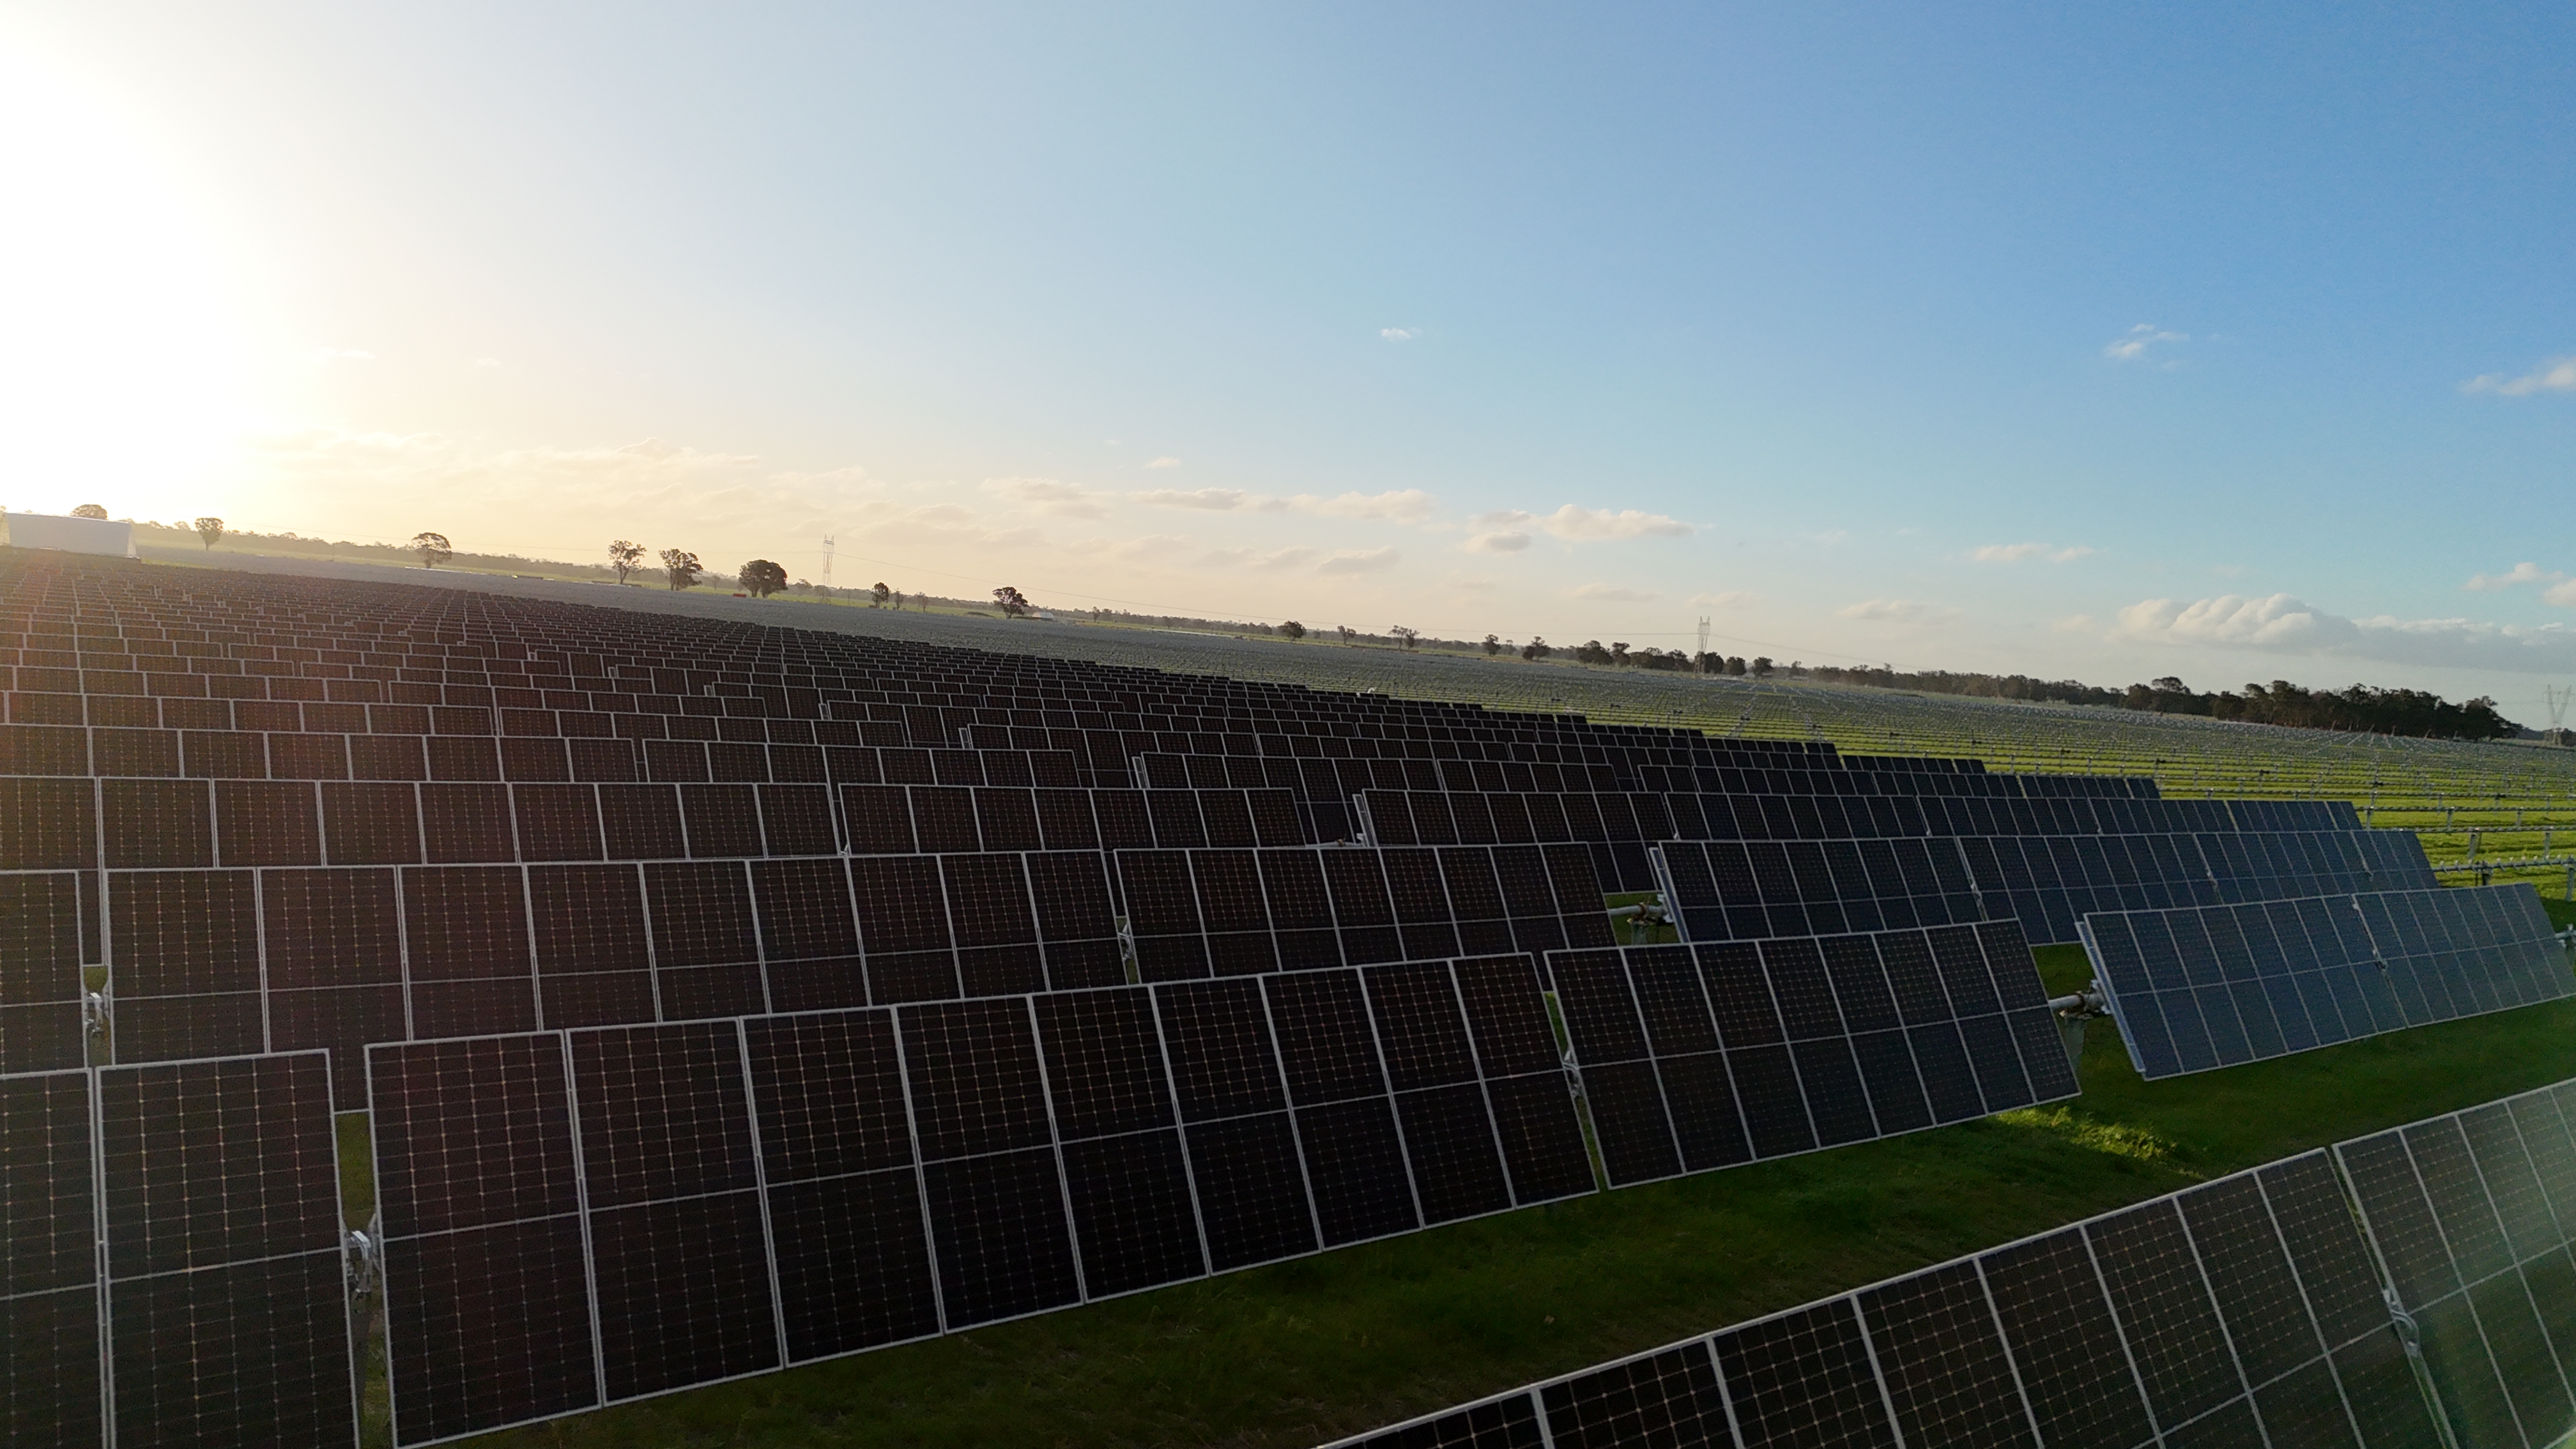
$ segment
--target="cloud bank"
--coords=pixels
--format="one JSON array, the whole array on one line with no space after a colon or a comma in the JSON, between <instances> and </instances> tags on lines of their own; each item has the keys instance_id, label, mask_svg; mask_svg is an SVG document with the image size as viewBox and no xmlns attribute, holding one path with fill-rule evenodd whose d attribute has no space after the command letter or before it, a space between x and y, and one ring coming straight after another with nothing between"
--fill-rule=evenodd
<instances>
[{"instance_id":1,"label":"cloud bank","mask_svg":"<svg viewBox=\"0 0 2576 1449\"><path fill-rule=\"evenodd\" d=\"M2528 374L2510 379L2501 374L2484 374L2462 383L2459 390L2467 394L2490 393L2512 397L2523 397L2545 392L2558 393L2576 393L2576 357L2563 357L2550 360Z\"/></svg>"},{"instance_id":2,"label":"cloud bank","mask_svg":"<svg viewBox=\"0 0 2576 1449\"><path fill-rule=\"evenodd\" d=\"M1991 544L1977 547L1971 555L1974 561L1985 563L2011 563L2037 558L2055 562L2068 562L2098 554L2101 550L2088 546L2061 547L2046 543L2026 542L2007 545Z\"/></svg>"},{"instance_id":3,"label":"cloud bank","mask_svg":"<svg viewBox=\"0 0 2576 1449\"><path fill-rule=\"evenodd\" d=\"M2118 611L2115 631L2135 640L2189 647L2214 647L2420 666L2524 672L2560 672L2576 666L2576 631L2557 623L2536 627L2493 624L2461 619L2403 621L2387 616L2357 619L2335 615L2282 593L2257 599L2230 595L2184 603L2169 599L2146 599Z\"/></svg>"}]
</instances>

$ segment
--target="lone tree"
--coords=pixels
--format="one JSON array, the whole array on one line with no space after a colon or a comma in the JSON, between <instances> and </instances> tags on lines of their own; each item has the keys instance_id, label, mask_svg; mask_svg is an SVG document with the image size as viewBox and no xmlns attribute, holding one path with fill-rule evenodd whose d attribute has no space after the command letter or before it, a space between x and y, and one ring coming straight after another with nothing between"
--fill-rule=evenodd
<instances>
[{"instance_id":1,"label":"lone tree","mask_svg":"<svg viewBox=\"0 0 2576 1449\"><path fill-rule=\"evenodd\" d=\"M1623 641L1615 641L1609 646L1611 661L1614 665L1626 665L1632 662L1628 653L1629 645Z\"/></svg>"},{"instance_id":2,"label":"lone tree","mask_svg":"<svg viewBox=\"0 0 2576 1449\"><path fill-rule=\"evenodd\" d=\"M1408 626L1398 624L1390 626L1389 633L1402 642L1407 651L1413 649L1419 636L1419 631Z\"/></svg>"},{"instance_id":3,"label":"lone tree","mask_svg":"<svg viewBox=\"0 0 2576 1449\"><path fill-rule=\"evenodd\" d=\"M1555 650L1544 641L1543 636L1534 635L1530 643L1521 649L1521 657L1526 661L1535 661L1549 657Z\"/></svg>"},{"instance_id":4,"label":"lone tree","mask_svg":"<svg viewBox=\"0 0 2576 1449\"><path fill-rule=\"evenodd\" d=\"M1355 632L1348 625L1337 625L1337 629L1341 642L1347 646L1355 636Z\"/></svg>"},{"instance_id":5,"label":"lone tree","mask_svg":"<svg viewBox=\"0 0 2576 1449\"><path fill-rule=\"evenodd\" d=\"M786 571L776 562L763 559L754 559L743 564L737 572L737 582L743 590L756 598L765 598L787 587Z\"/></svg>"},{"instance_id":6,"label":"lone tree","mask_svg":"<svg viewBox=\"0 0 2576 1449\"><path fill-rule=\"evenodd\" d=\"M1774 669L1774 663L1768 656L1754 658L1750 664L1750 672L1757 678L1770 676Z\"/></svg>"},{"instance_id":7,"label":"lone tree","mask_svg":"<svg viewBox=\"0 0 2576 1449\"><path fill-rule=\"evenodd\" d=\"M1490 633L1482 640L1483 651L1489 657L1497 656L1504 646L1497 635Z\"/></svg>"},{"instance_id":8,"label":"lone tree","mask_svg":"<svg viewBox=\"0 0 2576 1449\"><path fill-rule=\"evenodd\" d=\"M193 519L193 528L200 536L206 548L210 550L226 535L226 522L219 517L206 516Z\"/></svg>"},{"instance_id":9,"label":"lone tree","mask_svg":"<svg viewBox=\"0 0 2576 1449\"><path fill-rule=\"evenodd\" d=\"M1293 641L1301 640L1307 632L1306 627L1300 622L1290 618L1279 626L1279 632Z\"/></svg>"},{"instance_id":10,"label":"lone tree","mask_svg":"<svg viewBox=\"0 0 2576 1449\"><path fill-rule=\"evenodd\" d=\"M900 611L904 605L906 597L904 593L898 590L891 593L892 606L896 611ZM915 603L917 609L926 611L926 598L916 598Z\"/></svg>"},{"instance_id":11,"label":"lone tree","mask_svg":"<svg viewBox=\"0 0 2576 1449\"><path fill-rule=\"evenodd\" d=\"M105 506L94 503L86 503L72 508L70 516L102 520L106 520L109 516Z\"/></svg>"},{"instance_id":12,"label":"lone tree","mask_svg":"<svg viewBox=\"0 0 2576 1449\"><path fill-rule=\"evenodd\" d=\"M1029 600L1015 587L1006 585L993 589L993 596L1006 617L1023 617L1031 611Z\"/></svg>"},{"instance_id":13,"label":"lone tree","mask_svg":"<svg viewBox=\"0 0 2576 1449\"><path fill-rule=\"evenodd\" d=\"M694 585L703 569L697 555L677 548L666 548L660 552L659 558L669 581L669 587L675 591L684 590Z\"/></svg>"},{"instance_id":14,"label":"lone tree","mask_svg":"<svg viewBox=\"0 0 2576 1449\"><path fill-rule=\"evenodd\" d=\"M607 551L611 566L615 570L617 582L622 585L630 572L639 568L646 554L645 546L629 540L617 539L609 545Z\"/></svg>"},{"instance_id":15,"label":"lone tree","mask_svg":"<svg viewBox=\"0 0 2576 1449\"><path fill-rule=\"evenodd\" d=\"M453 551L449 538L437 532L423 531L412 538L407 546L421 556L425 568L433 568L453 557Z\"/></svg>"},{"instance_id":16,"label":"lone tree","mask_svg":"<svg viewBox=\"0 0 2576 1449\"><path fill-rule=\"evenodd\" d=\"M886 583L879 581L872 586L872 607L881 607L887 602L891 595L891 591Z\"/></svg>"}]
</instances>

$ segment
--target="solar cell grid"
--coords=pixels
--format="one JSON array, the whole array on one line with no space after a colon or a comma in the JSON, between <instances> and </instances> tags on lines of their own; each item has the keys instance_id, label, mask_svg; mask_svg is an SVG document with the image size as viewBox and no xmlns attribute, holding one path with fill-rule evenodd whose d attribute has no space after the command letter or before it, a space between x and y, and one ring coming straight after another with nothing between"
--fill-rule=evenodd
<instances>
[{"instance_id":1,"label":"solar cell grid","mask_svg":"<svg viewBox=\"0 0 2576 1449\"><path fill-rule=\"evenodd\" d=\"M2161 1077L2293 1052L2390 1030L2576 993L2558 947L2528 914L2528 885L2393 893L2148 912L2098 913L2085 917L2085 943L2132 1057L2143 1076ZM2509 939L2479 946L2487 922L2510 922Z\"/></svg>"}]
</instances>

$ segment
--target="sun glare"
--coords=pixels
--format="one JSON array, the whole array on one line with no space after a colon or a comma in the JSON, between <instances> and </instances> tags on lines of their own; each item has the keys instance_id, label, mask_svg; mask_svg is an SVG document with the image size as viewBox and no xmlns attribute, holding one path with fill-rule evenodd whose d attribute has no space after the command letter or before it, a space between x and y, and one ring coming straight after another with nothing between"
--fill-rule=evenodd
<instances>
[{"instance_id":1,"label":"sun glare","mask_svg":"<svg viewBox=\"0 0 2576 1449\"><path fill-rule=\"evenodd\" d=\"M0 47L0 410L14 464L0 485L0 504L22 511L61 512L86 501L103 503L118 517L165 517L185 512L242 424L250 355L227 251L175 164L110 96L42 58Z\"/></svg>"}]
</instances>

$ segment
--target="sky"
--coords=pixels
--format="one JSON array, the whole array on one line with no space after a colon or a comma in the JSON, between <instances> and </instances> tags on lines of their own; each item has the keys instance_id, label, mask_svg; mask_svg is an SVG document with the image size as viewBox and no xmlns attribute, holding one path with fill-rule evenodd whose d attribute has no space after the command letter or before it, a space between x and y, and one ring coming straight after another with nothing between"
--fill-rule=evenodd
<instances>
[{"instance_id":1,"label":"sky","mask_svg":"<svg viewBox=\"0 0 2576 1449\"><path fill-rule=\"evenodd\" d=\"M1703 616L1721 653L2219 688L2278 678L2483 693L2545 725L2544 688L2576 681L2576 150L2576 12L2542 6L598 5L0 4L0 504L395 542L434 528L462 548L592 560L617 536L731 566L755 555L831 582L974 596L1008 583L1047 605L1690 649Z\"/></svg>"}]
</instances>

